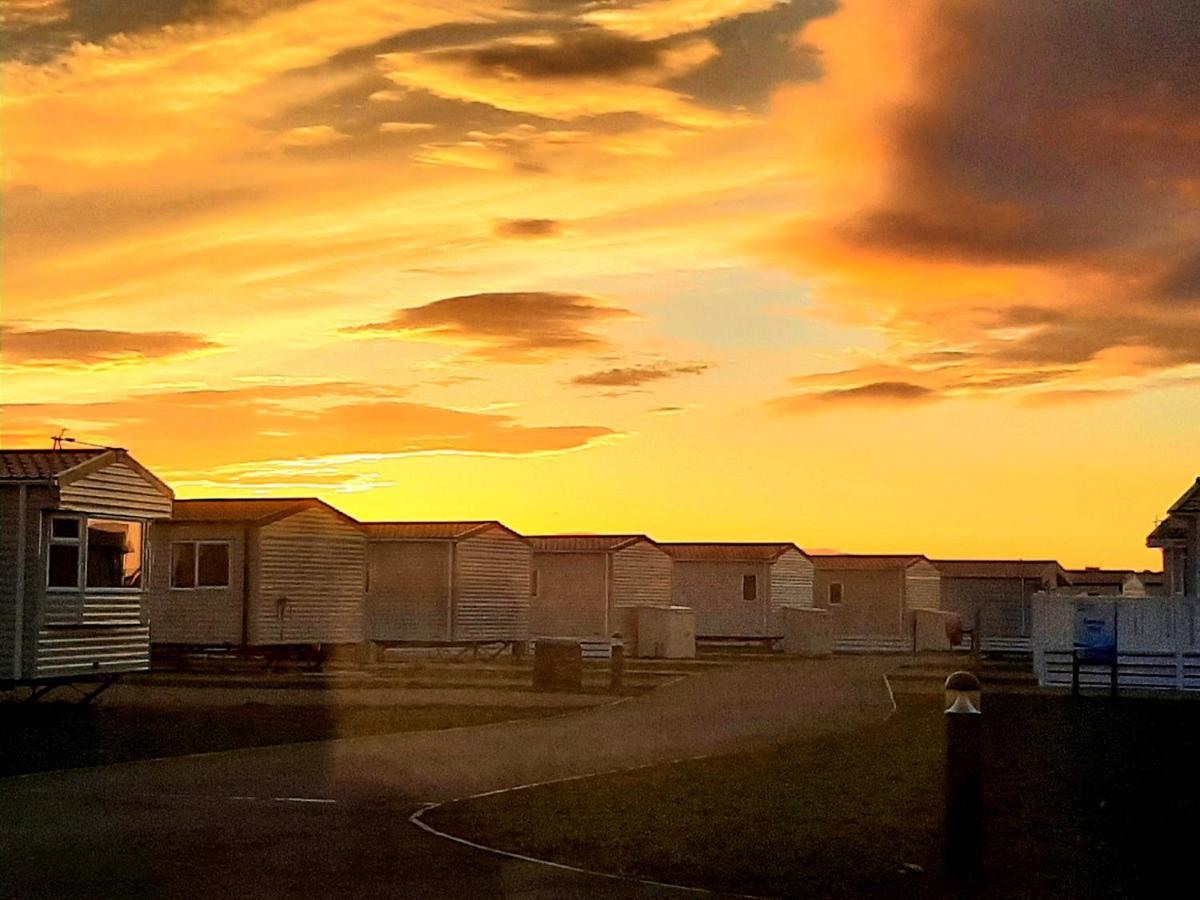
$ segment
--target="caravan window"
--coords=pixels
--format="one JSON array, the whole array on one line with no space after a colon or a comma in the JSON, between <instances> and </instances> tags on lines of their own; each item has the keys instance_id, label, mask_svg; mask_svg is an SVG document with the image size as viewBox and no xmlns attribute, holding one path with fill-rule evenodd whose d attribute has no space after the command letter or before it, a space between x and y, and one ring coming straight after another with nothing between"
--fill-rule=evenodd
<instances>
[{"instance_id":1,"label":"caravan window","mask_svg":"<svg viewBox=\"0 0 1200 900\"><path fill-rule=\"evenodd\" d=\"M51 519L48 558L47 587L52 588L79 589L80 584L81 555L80 527L80 518L55 516Z\"/></svg>"},{"instance_id":2,"label":"caravan window","mask_svg":"<svg viewBox=\"0 0 1200 900\"><path fill-rule=\"evenodd\" d=\"M141 522L98 519L88 519L87 524L86 563L86 585L90 588L116 588L137 589L141 587L143 571L143 527Z\"/></svg>"},{"instance_id":3,"label":"caravan window","mask_svg":"<svg viewBox=\"0 0 1200 900\"><path fill-rule=\"evenodd\" d=\"M754 601L757 597L757 575L743 575L743 599L746 601Z\"/></svg>"},{"instance_id":4,"label":"caravan window","mask_svg":"<svg viewBox=\"0 0 1200 900\"><path fill-rule=\"evenodd\" d=\"M182 541L172 543L172 565L171 588L223 588L229 586L229 544L225 542Z\"/></svg>"}]
</instances>

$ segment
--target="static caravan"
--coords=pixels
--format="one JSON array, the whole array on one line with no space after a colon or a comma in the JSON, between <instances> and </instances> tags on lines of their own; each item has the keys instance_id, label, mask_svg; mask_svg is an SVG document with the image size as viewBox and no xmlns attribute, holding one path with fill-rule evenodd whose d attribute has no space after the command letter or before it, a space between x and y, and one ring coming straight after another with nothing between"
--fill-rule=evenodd
<instances>
[{"instance_id":1,"label":"static caravan","mask_svg":"<svg viewBox=\"0 0 1200 900\"><path fill-rule=\"evenodd\" d=\"M216 647L255 647L360 643L363 639L365 560L365 539L356 521L317 498L290 499L212 499L176 501L172 518L155 529L149 595L152 644Z\"/></svg>"},{"instance_id":2,"label":"static caravan","mask_svg":"<svg viewBox=\"0 0 1200 900\"><path fill-rule=\"evenodd\" d=\"M1060 589L1068 593L1087 596L1113 596L1144 597L1150 595L1147 586L1142 579L1142 573L1126 569L1104 569L1097 567L1087 567L1083 569L1071 569L1067 571L1071 584Z\"/></svg>"},{"instance_id":3,"label":"static caravan","mask_svg":"<svg viewBox=\"0 0 1200 900\"><path fill-rule=\"evenodd\" d=\"M794 543L662 543L661 547L673 558L672 591L673 604L695 610L697 638L752 638L782 635L779 610L785 607L813 607L813 562Z\"/></svg>"},{"instance_id":4,"label":"static caravan","mask_svg":"<svg viewBox=\"0 0 1200 900\"><path fill-rule=\"evenodd\" d=\"M1163 554L1164 594L1169 596L1194 598L1200 596L1200 477L1169 509L1167 517L1155 527L1147 539L1147 546L1161 549Z\"/></svg>"},{"instance_id":5,"label":"static caravan","mask_svg":"<svg viewBox=\"0 0 1200 900\"><path fill-rule=\"evenodd\" d=\"M620 632L627 641L636 641L636 617L633 611L639 606L668 607L672 605L672 559L655 541L644 535L543 535L528 537L533 550L533 578L531 612L531 631L533 635L562 637L607 638Z\"/></svg>"},{"instance_id":6,"label":"static caravan","mask_svg":"<svg viewBox=\"0 0 1200 900\"><path fill-rule=\"evenodd\" d=\"M364 523L362 527L367 537L367 636L370 641L381 643L506 642L527 641L529 633L531 550L524 538L497 521Z\"/></svg>"},{"instance_id":7,"label":"static caravan","mask_svg":"<svg viewBox=\"0 0 1200 900\"><path fill-rule=\"evenodd\" d=\"M0 484L3 524L0 534L0 683L24 683L149 669L150 655L148 618L145 603L147 539L152 524L171 516L173 491L121 449L0 450Z\"/></svg>"},{"instance_id":8,"label":"static caravan","mask_svg":"<svg viewBox=\"0 0 1200 900\"><path fill-rule=\"evenodd\" d=\"M1032 623L1032 598L1036 592L1069 589L1073 580L1064 568L1053 560L933 560L941 575L943 608L959 613L965 628L977 628L982 650L1029 652Z\"/></svg>"},{"instance_id":9,"label":"static caravan","mask_svg":"<svg viewBox=\"0 0 1200 900\"><path fill-rule=\"evenodd\" d=\"M940 573L924 555L814 555L810 557L814 566L814 601L816 606L831 610L836 648L845 650L860 649L899 650L911 648L912 640L909 611L916 608L941 609Z\"/></svg>"}]
</instances>

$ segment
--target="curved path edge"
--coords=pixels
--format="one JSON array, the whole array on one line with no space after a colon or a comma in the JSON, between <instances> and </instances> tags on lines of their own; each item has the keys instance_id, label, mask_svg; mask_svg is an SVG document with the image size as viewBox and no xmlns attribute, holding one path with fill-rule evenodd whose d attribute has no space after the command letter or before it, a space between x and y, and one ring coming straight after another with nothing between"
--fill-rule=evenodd
<instances>
[{"instance_id":1,"label":"curved path edge","mask_svg":"<svg viewBox=\"0 0 1200 900\"><path fill-rule=\"evenodd\" d=\"M427 803L409 816L408 821L414 826L435 837L482 852L527 863L584 875L697 895L714 895L718 892L708 888L678 884L586 868L497 848L440 830L427 822L424 817L427 813L454 804L542 787L707 759L730 754L718 752L567 776L481 792L471 795L438 802ZM897 712L894 690L886 672L882 677L891 708L887 719ZM726 893L722 895L755 900L769 900L758 895Z\"/></svg>"}]
</instances>

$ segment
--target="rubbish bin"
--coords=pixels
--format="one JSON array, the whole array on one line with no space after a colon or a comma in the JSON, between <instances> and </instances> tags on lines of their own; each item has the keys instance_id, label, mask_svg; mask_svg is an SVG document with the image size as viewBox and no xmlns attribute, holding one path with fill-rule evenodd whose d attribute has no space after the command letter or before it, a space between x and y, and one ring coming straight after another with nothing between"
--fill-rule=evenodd
<instances>
[{"instance_id":1,"label":"rubbish bin","mask_svg":"<svg viewBox=\"0 0 1200 900\"><path fill-rule=\"evenodd\" d=\"M534 689L552 691L581 691L583 671L581 642L576 639L552 638L537 638L535 648L533 683Z\"/></svg>"}]
</instances>

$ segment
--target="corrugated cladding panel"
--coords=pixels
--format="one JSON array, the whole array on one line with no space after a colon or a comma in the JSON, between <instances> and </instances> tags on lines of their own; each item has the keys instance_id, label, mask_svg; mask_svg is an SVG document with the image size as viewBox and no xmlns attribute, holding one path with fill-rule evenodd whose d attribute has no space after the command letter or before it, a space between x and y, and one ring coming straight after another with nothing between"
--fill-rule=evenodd
<instances>
[{"instance_id":1,"label":"corrugated cladding panel","mask_svg":"<svg viewBox=\"0 0 1200 900\"><path fill-rule=\"evenodd\" d=\"M19 639L21 643L21 678L32 678L35 671L38 633L45 623L46 572L47 560L42 548L41 533L45 514L52 506L54 501L49 485L28 488L24 568L24 600L21 633Z\"/></svg>"},{"instance_id":2,"label":"corrugated cladding panel","mask_svg":"<svg viewBox=\"0 0 1200 900\"><path fill-rule=\"evenodd\" d=\"M695 616L696 635L702 637L753 637L765 635L767 624L766 612L769 601L768 581L770 566L766 561L736 560L683 561L675 558L672 576L672 599L674 604L691 608ZM746 600L744 594L744 579L747 575L756 578L755 600Z\"/></svg>"},{"instance_id":3,"label":"corrugated cladding panel","mask_svg":"<svg viewBox=\"0 0 1200 900\"><path fill-rule=\"evenodd\" d=\"M257 528L253 578L257 579L251 610L252 644L324 643L357 643L364 638L365 538L355 525L327 509L317 506Z\"/></svg>"},{"instance_id":4,"label":"corrugated cladding panel","mask_svg":"<svg viewBox=\"0 0 1200 900\"><path fill-rule=\"evenodd\" d=\"M640 542L612 554L612 592L614 608L620 609L643 605L658 606L671 606L672 588L672 559L668 554L651 544Z\"/></svg>"},{"instance_id":5,"label":"corrugated cladding panel","mask_svg":"<svg viewBox=\"0 0 1200 900\"><path fill-rule=\"evenodd\" d=\"M449 541L425 540L372 540L367 542L368 578L367 609L367 636L371 641L443 641L447 639L449 608Z\"/></svg>"},{"instance_id":6,"label":"corrugated cladding panel","mask_svg":"<svg viewBox=\"0 0 1200 900\"><path fill-rule=\"evenodd\" d=\"M1030 580L1025 582L1024 589L1020 578L961 578L943 575L940 583L943 609L958 613L965 627L973 627L978 609L982 618L992 619L985 610L1002 607L1017 610L1017 614L1003 613L998 621L1008 623L1026 621L1029 617L1018 611L1029 608L1031 595L1040 587L1040 583Z\"/></svg>"},{"instance_id":7,"label":"corrugated cladding panel","mask_svg":"<svg viewBox=\"0 0 1200 900\"><path fill-rule=\"evenodd\" d=\"M454 623L455 638L461 640L523 640L529 636L531 550L524 541L501 529L496 528L458 542L455 549L455 600Z\"/></svg>"},{"instance_id":8,"label":"corrugated cladding panel","mask_svg":"<svg viewBox=\"0 0 1200 900\"><path fill-rule=\"evenodd\" d=\"M889 569L869 568L858 570L841 569L835 570L824 569L818 564L814 572L814 605L830 609L833 620L835 638L860 636L903 635L904 608L903 603L904 582L902 569L893 567ZM842 584L844 601L839 605L829 604L830 588L832 584Z\"/></svg>"},{"instance_id":9,"label":"corrugated cladding panel","mask_svg":"<svg viewBox=\"0 0 1200 900\"><path fill-rule=\"evenodd\" d=\"M533 635L551 637L608 637L606 630L607 613L606 576L608 562L606 552L535 552L532 558L532 566L537 572L537 594L532 598L530 612L530 630Z\"/></svg>"},{"instance_id":10,"label":"corrugated cladding panel","mask_svg":"<svg viewBox=\"0 0 1200 900\"><path fill-rule=\"evenodd\" d=\"M136 470L125 462L118 460L75 481L62 485L60 489L60 508L89 512L95 514L145 518L165 518L171 515L172 499L155 484L147 480Z\"/></svg>"},{"instance_id":11,"label":"corrugated cladding panel","mask_svg":"<svg viewBox=\"0 0 1200 900\"><path fill-rule=\"evenodd\" d=\"M34 675L39 678L74 676L98 672L123 672L148 670L150 666L149 627L135 625L120 627L46 627L39 630L37 638L37 660Z\"/></svg>"},{"instance_id":12,"label":"corrugated cladding panel","mask_svg":"<svg viewBox=\"0 0 1200 900\"><path fill-rule=\"evenodd\" d=\"M19 505L19 489L13 485L0 488L0 680L20 676L15 670L15 651L18 641L16 633L16 605L19 567L23 564L18 558Z\"/></svg>"},{"instance_id":13,"label":"corrugated cladding panel","mask_svg":"<svg viewBox=\"0 0 1200 900\"><path fill-rule=\"evenodd\" d=\"M153 644L237 645L241 644L244 595L244 527L233 523L155 523L151 528L151 568L146 600ZM203 541L227 543L229 548L229 586L224 588L171 589L172 544L178 541Z\"/></svg>"},{"instance_id":14,"label":"corrugated cladding panel","mask_svg":"<svg viewBox=\"0 0 1200 900\"><path fill-rule=\"evenodd\" d=\"M905 583L906 605L908 609L919 608L940 609L941 602L940 572L930 563L922 561L908 566L905 571Z\"/></svg>"},{"instance_id":15,"label":"corrugated cladding panel","mask_svg":"<svg viewBox=\"0 0 1200 900\"><path fill-rule=\"evenodd\" d=\"M770 568L770 606L772 625L778 625L779 610L784 607L812 607L814 603L814 566L810 559L793 549L789 549L780 556Z\"/></svg>"}]
</instances>

